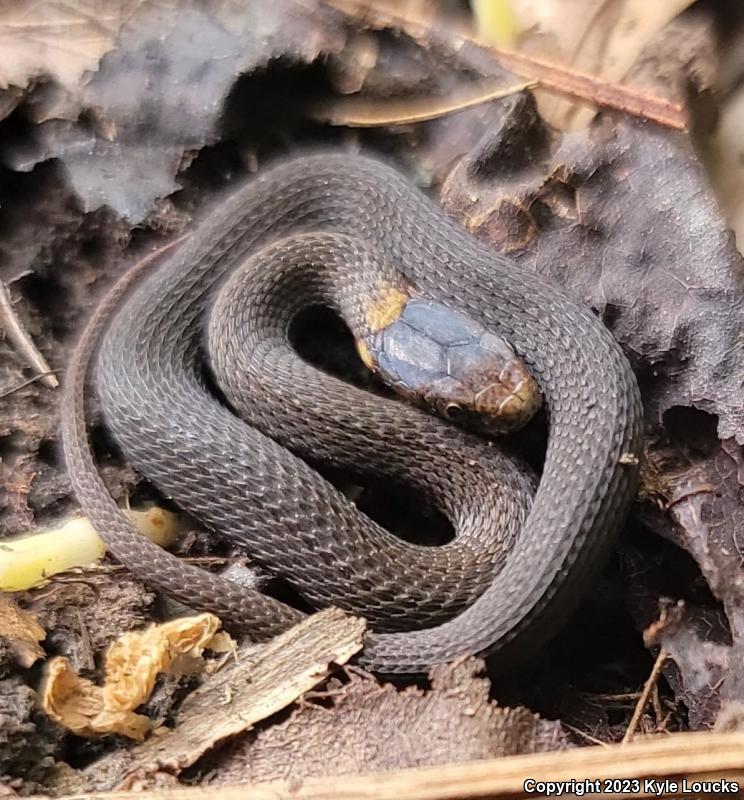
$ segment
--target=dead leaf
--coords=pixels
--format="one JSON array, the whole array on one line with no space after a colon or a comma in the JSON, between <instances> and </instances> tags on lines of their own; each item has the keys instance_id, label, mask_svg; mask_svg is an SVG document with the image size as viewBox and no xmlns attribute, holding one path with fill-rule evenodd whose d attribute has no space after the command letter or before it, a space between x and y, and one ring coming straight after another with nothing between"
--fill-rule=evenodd
<instances>
[{"instance_id":1,"label":"dead leaf","mask_svg":"<svg viewBox=\"0 0 744 800\"><path fill-rule=\"evenodd\" d=\"M157 625L151 625L143 631L127 633L111 645L106 654L104 686L100 687L77 675L65 657L54 658L47 666L41 692L41 706L55 721L79 735L86 736L116 733L141 741L150 729L150 719L133 711L150 697L158 673L169 671L177 658L187 654L198 657L219 628L220 622L213 614L203 614L193 617L181 618Z\"/></svg>"},{"instance_id":2,"label":"dead leaf","mask_svg":"<svg viewBox=\"0 0 744 800\"><path fill-rule=\"evenodd\" d=\"M640 378L647 423L646 457L641 494L646 522L692 553L716 597L723 602L736 649L715 656L733 665L744 628L744 593L741 494L744 477L744 406L741 402L741 377L744 372L742 275L744 264L689 140L678 134L604 114L587 132L552 135L540 120L530 99L523 96L502 102L512 109L454 169L443 188L443 204L473 231L513 257L522 269L540 272L595 309L619 340ZM705 679L690 664L706 664L702 627L681 646L665 639L663 646L683 667L677 684L679 696L702 712L690 718L710 721L710 712L724 695L744 697L744 678L734 669ZM696 641L703 648L696 657L691 651ZM656 601L666 589L658 587Z\"/></svg>"},{"instance_id":3,"label":"dead leaf","mask_svg":"<svg viewBox=\"0 0 744 800\"><path fill-rule=\"evenodd\" d=\"M744 88L739 88L728 100L722 110L718 129L710 142L711 156L711 168L724 211L736 235L740 252L744 250L744 146L742 142L742 130L744 130Z\"/></svg>"},{"instance_id":4,"label":"dead leaf","mask_svg":"<svg viewBox=\"0 0 744 800\"><path fill-rule=\"evenodd\" d=\"M659 426L664 413L676 406L692 407L717 416L718 436L744 442L744 406L741 402L741 376L744 370L744 351L740 345L744 307L739 278L744 265L687 136L607 115L589 131L554 138L539 119L529 96L504 99L502 122L452 171L442 191L442 203L475 234L516 259L522 269L538 271L595 309L607 323L641 374L647 420Z\"/></svg>"},{"instance_id":5,"label":"dead leaf","mask_svg":"<svg viewBox=\"0 0 744 800\"><path fill-rule=\"evenodd\" d=\"M736 630L744 630L744 619L741 609L744 598L744 575L741 568L744 555L744 509L740 501L744 480L744 449L732 439L718 441L715 435L715 418L677 407L665 416L665 434L651 441L646 452L643 483L644 491L653 493L652 502L646 507L644 516L650 527L665 534L694 557L714 594L723 604L729 618Z\"/></svg>"},{"instance_id":6,"label":"dead leaf","mask_svg":"<svg viewBox=\"0 0 744 800\"><path fill-rule=\"evenodd\" d=\"M441 51L446 58L454 60L460 67L488 77L505 69L525 79L536 81L551 95L567 96L594 109L598 107L617 110L684 131L687 127L685 110L677 98L670 100L665 95L660 97L648 89L627 86L562 65L556 61L510 50L500 50L485 42L474 39L472 33L459 25L444 24L440 21L430 19L430 15L411 15L391 10L378 4L371 5L364 0L325 0L353 17L363 20L365 26L381 29L393 28L401 30L427 51ZM680 66L676 57L673 64Z\"/></svg>"},{"instance_id":7,"label":"dead leaf","mask_svg":"<svg viewBox=\"0 0 744 800\"><path fill-rule=\"evenodd\" d=\"M436 668L431 672L432 688L426 692L412 686L401 690L389 684L381 685L371 677L353 677L351 683L320 694L315 702L303 702L286 721L241 738L230 748L210 759L209 765L201 770L208 784L253 783L284 779L295 785L308 777L383 772L413 767L473 761L496 756L548 751L568 747L559 723L546 721L524 708L499 708L489 699L490 683L483 675L484 663L479 659L468 659Z\"/></svg>"},{"instance_id":8,"label":"dead leaf","mask_svg":"<svg viewBox=\"0 0 744 800\"><path fill-rule=\"evenodd\" d=\"M0 10L0 89L12 85L23 88L34 78L48 77L73 91L87 70L95 70L100 59L113 45L118 32L144 0L79 0L75 3L53 2L38 3L33 0L21 0L4 4Z\"/></svg>"},{"instance_id":9,"label":"dead leaf","mask_svg":"<svg viewBox=\"0 0 744 800\"><path fill-rule=\"evenodd\" d=\"M660 617L649 626L644 635L649 645L657 647L669 654L670 662L661 670L674 689L676 697L687 706L689 730L708 730L714 727L728 704L722 685L730 682L732 672L741 673L741 667L737 666L736 650L720 639L727 634L722 626L726 623L713 609L683 604L676 604L669 607L662 602ZM734 699L740 701L740 691Z\"/></svg>"},{"instance_id":10,"label":"dead leaf","mask_svg":"<svg viewBox=\"0 0 744 800\"><path fill-rule=\"evenodd\" d=\"M24 669L28 669L39 659L45 656L43 648L38 643L46 638L46 633L44 629L38 622L35 616L19 607L10 595L0 593L0 638L5 639L18 664Z\"/></svg>"},{"instance_id":11,"label":"dead leaf","mask_svg":"<svg viewBox=\"0 0 744 800\"><path fill-rule=\"evenodd\" d=\"M463 88L444 98L434 97L416 97L387 99L383 100L358 96L338 98L318 104L313 107L312 114L316 119L336 125L342 125L350 127L377 127L408 124L430 120L451 114L532 88L537 83L522 81L506 86L500 81L497 86L483 86Z\"/></svg>"},{"instance_id":12,"label":"dead leaf","mask_svg":"<svg viewBox=\"0 0 744 800\"><path fill-rule=\"evenodd\" d=\"M68 660L63 657L56 657L47 664L44 681L41 688L41 705L45 712L56 722L81 737L117 733L139 741L143 740L150 728L149 718L129 710L106 709L104 705L103 689L87 679L79 676L72 668Z\"/></svg>"},{"instance_id":13,"label":"dead leaf","mask_svg":"<svg viewBox=\"0 0 744 800\"><path fill-rule=\"evenodd\" d=\"M744 575L742 571L744 510L740 500L744 479L744 449L732 439L718 441L715 430L717 418L677 406L664 416L664 432L647 442L642 487L646 501L642 508L642 518L649 527L670 539L693 556L714 595L722 604L723 610L712 602L707 607L698 602L687 607L676 624L663 624L663 636L655 636L655 640L669 651L678 671L670 680L689 709L688 718L691 730L712 726L731 701L737 701L744 697L744 671L740 667L744 645L744 616L741 609L744 596ZM631 575L635 584L641 579L638 575Z\"/></svg>"}]
</instances>

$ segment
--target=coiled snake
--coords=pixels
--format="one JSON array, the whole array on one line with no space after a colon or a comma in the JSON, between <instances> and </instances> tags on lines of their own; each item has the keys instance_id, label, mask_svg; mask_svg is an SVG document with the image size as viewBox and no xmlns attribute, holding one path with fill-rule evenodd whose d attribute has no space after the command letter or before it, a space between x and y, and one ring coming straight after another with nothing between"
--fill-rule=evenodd
<instances>
[{"instance_id":1,"label":"coiled snake","mask_svg":"<svg viewBox=\"0 0 744 800\"><path fill-rule=\"evenodd\" d=\"M312 605L336 605L366 615L372 626L360 661L378 671L413 673L465 653L490 653L506 662L540 645L573 607L610 548L631 499L635 481L641 414L639 392L629 365L611 335L594 315L537 275L523 271L474 239L393 169L365 157L331 154L300 157L261 173L222 203L166 262L141 280L126 276L94 315L70 365L63 403L62 430L69 470L79 501L116 558L140 578L258 638L274 635L302 617L294 608L185 563L143 539L117 507L98 476L88 444L83 409L86 369L101 333L95 376L105 418L127 458L165 493L208 526L244 544L248 553L267 569L282 574ZM531 480L516 462L476 436L408 404L363 392L302 362L287 343L287 326L299 308L320 302L335 306L357 333L360 352L367 363L386 355L379 331L403 316L420 314L410 301L453 316L455 323L487 330L495 353L505 339L519 355L542 391L549 415L549 439L543 472L530 509ZM369 519L287 447L312 461L329 460L350 470L380 472L417 487L451 519L455 541L436 549L401 542ZM209 345L212 368L232 409L216 398L203 365ZM228 280L223 299L215 301L215 288ZM522 396L519 375L509 397ZM445 408L463 409L466 404L449 400Z\"/></svg>"}]
</instances>

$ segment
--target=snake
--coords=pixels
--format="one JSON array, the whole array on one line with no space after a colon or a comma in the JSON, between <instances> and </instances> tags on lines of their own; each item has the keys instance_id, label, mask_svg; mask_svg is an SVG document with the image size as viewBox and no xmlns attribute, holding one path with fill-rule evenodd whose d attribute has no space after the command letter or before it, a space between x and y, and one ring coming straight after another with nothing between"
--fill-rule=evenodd
<instances>
[{"instance_id":1,"label":"snake","mask_svg":"<svg viewBox=\"0 0 744 800\"><path fill-rule=\"evenodd\" d=\"M626 356L600 318L557 286L481 242L391 165L368 155L331 152L296 156L261 170L219 202L179 245L153 265L148 258L124 275L95 310L71 357L62 397L61 433L68 470L78 501L116 559L140 579L197 610L216 613L226 626L259 641L277 635L304 618L306 611L182 560L144 538L117 505L100 477L90 445L87 422L88 384L93 382L105 423L126 459L164 494L208 528L238 545L271 575L281 575L312 609L333 605L364 616L370 622L359 663L379 673L415 674L467 654L482 654L504 668L531 656L553 636L593 585L629 510L637 484L642 412L638 385ZM423 500L444 513L455 531L453 540L436 548L402 540L365 515L315 468L326 461L351 474L371 474L420 490ZM332 308L352 331L360 360L399 394L372 393L301 359L289 334L297 313L318 305ZM548 440L538 486L521 459L495 438L491 425L508 429L533 414L541 401L545 406Z\"/></svg>"}]
</instances>

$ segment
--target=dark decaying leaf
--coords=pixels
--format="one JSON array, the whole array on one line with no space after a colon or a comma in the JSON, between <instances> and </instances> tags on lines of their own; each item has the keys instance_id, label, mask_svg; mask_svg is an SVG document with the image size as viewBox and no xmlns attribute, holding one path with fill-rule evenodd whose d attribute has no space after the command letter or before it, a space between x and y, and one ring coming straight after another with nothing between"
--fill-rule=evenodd
<instances>
[{"instance_id":1,"label":"dark decaying leaf","mask_svg":"<svg viewBox=\"0 0 744 800\"><path fill-rule=\"evenodd\" d=\"M305 702L296 709L287 720L246 735L210 761L206 778L210 783L257 782L276 780L300 781L309 776L359 774L421 766L463 762L498 756L563 749L569 745L559 723L546 721L524 708L500 708L489 699L489 681L482 676L483 661L468 659L454 664L436 668L431 672L432 688L425 692L412 687L400 691L390 684L381 685L370 677L354 676L351 682L326 694L323 702Z\"/></svg>"},{"instance_id":2,"label":"dark decaying leaf","mask_svg":"<svg viewBox=\"0 0 744 800\"><path fill-rule=\"evenodd\" d=\"M628 604L639 629L643 629L645 646L665 651L669 655L662 667L663 673L675 696L686 712L687 724L693 731L714 726L724 703L724 686L735 663L731 634L725 612L710 597L705 580L696 573L694 560L675 559L674 547L670 545L655 552L639 547L624 545L621 550L624 569L629 585Z\"/></svg>"},{"instance_id":3,"label":"dark decaying leaf","mask_svg":"<svg viewBox=\"0 0 744 800\"><path fill-rule=\"evenodd\" d=\"M451 172L442 191L443 204L472 230L515 258L522 270L538 270L593 307L610 327L632 361L642 387L649 432L641 491L643 516L652 527L686 548L695 557L715 596L723 602L736 642L742 630L741 609L744 593L742 565L742 446L744 431L742 322L744 318L743 262L726 227L695 152L686 136L606 115L585 132L549 135L527 96L502 103L507 110L500 123ZM723 681L737 679L734 671ZM724 692L741 693L729 686Z\"/></svg>"},{"instance_id":4,"label":"dark decaying leaf","mask_svg":"<svg viewBox=\"0 0 744 800\"><path fill-rule=\"evenodd\" d=\"M23 141L5 149L4 160L14 170L29 170L42 161L57 157L65 166L69 179L87 212L105 205L135 224L148 215L156 199L168 196L178 187L174 178L185 155L219 140L224 103L239 76L267 66L271 60L280 57L291 63L310 63L320 54L342 48L345 38L342 29L333 23L334 14L317 3L298 3L293 0L253 0L239 4L220 2L206 7L194 1L170 5L143 4L120 30L115 48L106 53L79 93L80 112L87 115L90 125L54 118L35 127L32 144ZM253 109L245 107L243 113L250 117Z\"/></svg>"},{"instance_id":5,"label":"dark decaying leaf","mask_svg":"<svg viewBox=\"0 0 744 800\"><path fill-rule=\"evenodd\" d=\"M717 415L719 436L744 442L744 408L741 397L744 351L739 345L744 300L741 295L744 263L723 220L699 162L686 136L606 115L591 129L551 141L528 98L513 101L499 129L487 137L453 169L441 193L445 206L477 234L513 256L522 269L538 270L593 307L606 321L641 374L647 418L658 425L664 412L677 405L695 408Z\"/></svg>"},{"instance_id":6,"label":"dark decaying leaf","mask_svg":"<svg viewBox=\"0 0 744 800\"><path fill-rule=\"evenodd\" d=\"M20 595L25 607L34 613L46 630L50 652L67 657L76 671L94 670L97 656L125 631L140 629L150 621L156 594L133 579L125 571L101 568L69 575L46 586L25 592Z\"/></svg>"}]
</instances>

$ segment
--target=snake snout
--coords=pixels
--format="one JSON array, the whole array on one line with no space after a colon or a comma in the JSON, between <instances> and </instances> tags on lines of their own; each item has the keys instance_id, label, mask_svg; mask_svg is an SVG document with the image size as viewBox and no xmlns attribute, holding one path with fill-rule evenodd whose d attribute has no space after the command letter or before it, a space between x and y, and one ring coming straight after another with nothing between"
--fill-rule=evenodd
<instances>
[{"instance_id":1,"label":"snake snout","mask_svg":"<svg viewBox=\"0 0 744 800\"><path fill-rule=\"evenodd\" d=\"M468 316L440 303L414 297L404 304L398 316L383 328L370 334L358 342L358 348L365 363L398 393L441 416L468 427L503 432L515 429L525 424L541 406L542 399L538 386L519 357L508 343Z\"/></svg>"}]
</instances>

